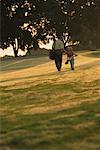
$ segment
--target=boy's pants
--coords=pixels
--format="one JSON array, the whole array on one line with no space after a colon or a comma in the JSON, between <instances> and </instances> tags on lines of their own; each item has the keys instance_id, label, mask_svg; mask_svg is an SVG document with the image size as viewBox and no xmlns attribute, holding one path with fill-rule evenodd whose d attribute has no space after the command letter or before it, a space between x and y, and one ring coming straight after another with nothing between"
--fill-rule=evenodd
<instances>
[{"instance_id":1,"label":"boy's pants","mask_svg":"<svg viewBox=\"0 0 100 150\"><path fill-rule=\"evenodd\" d=\"M70 59L72 60L69 60L70 64L71 70L74 70L74 58L74 57Z\"/></svg>"}]
</instances>

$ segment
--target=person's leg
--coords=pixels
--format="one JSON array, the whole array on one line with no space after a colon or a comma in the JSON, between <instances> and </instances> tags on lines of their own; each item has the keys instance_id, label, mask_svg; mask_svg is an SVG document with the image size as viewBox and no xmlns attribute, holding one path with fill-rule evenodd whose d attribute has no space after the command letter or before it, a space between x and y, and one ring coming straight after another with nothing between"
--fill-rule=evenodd
<instances>
[{"instance_id":1,"label":"person's leg","mask_svg":"<svg viewBox=\"0 0 100 150\"><path fill-rule=\"evenodd\" d=\"M70 61L71 70L74 70L74 59L73 57Z\"/></svg>"},{"instance_id":2,"label":"person's leg","mask_svg":"<svg viewBox=\"0 0 100 150\"><path fill-rule=\"evenodd\" d=\"M59 53L59 67L61 71L62 63L62 53Z\"/></svg>"},{"instance_id":3,"label":"person's leg","mask_svg":"<svg viewBox=\"0 0 100 150\"><path fill-rule=\"evenodd\" d=\"M67 59L65 63L66 64L68 64L69 60Z\"/></svg>"},{"instance_id":4,"label":"person's leg","mask_svg":"<svg viewBox=\"0 0 100 150\"><path fill-rule=\"evenodd\" d=\"M57 70L60 71L61 70L62 60L62 55L57 52L55 54L55 62Z\"/></svg>"},{"instance_id":5,"label":"person's leg","mask_svg":"<svg viewBox=\"0 0 100 150\"><path fill-rule=\"evenodd\" d=\"M56 51L55 53L55 64L58 71L58 55Z\"/></svg>"}]
</instances>

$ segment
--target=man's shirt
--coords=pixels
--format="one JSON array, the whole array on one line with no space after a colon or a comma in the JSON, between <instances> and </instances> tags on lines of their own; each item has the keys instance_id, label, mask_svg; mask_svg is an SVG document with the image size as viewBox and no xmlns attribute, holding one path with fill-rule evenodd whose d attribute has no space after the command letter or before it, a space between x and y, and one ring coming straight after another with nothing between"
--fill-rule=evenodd
<instances>
[{"instance_id":1,"label":"man's shirt","mask_svg":"<svg viewBox=\"0 0 100 150\"><path fill-rule=\"evenodd\" d=\"M60 50L64 49L64 43L59 39L55 41L52 46L52 49L56 50Z\"/></svg>"}]
</instances>

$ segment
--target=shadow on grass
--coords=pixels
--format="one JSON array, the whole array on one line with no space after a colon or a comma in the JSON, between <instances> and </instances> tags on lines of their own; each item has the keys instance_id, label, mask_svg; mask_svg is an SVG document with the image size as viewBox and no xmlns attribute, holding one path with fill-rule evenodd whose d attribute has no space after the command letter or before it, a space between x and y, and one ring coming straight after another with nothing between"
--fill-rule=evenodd
<instances>
[{"instance_id":1,"label":"shadow on grass","mask_svg":"<svg viewBox=\"0 0 100 150\"><path fill-rule=\"evenodd\" d=\"M36 107L36 105L45 107L48 103L48 106L57 105L63 104L65 102L70 103L80 101L78 102L93 98L95 97L96 98L98 97L98 93L99 89L100 80L95 80L93 82L81 85L81 83L74 82L70 83L57 84L52 82L52 83L48 81L47 82L39 83L35 85L32 85L28 87L24 88L18 88L12 87L14 88L9 89L9 86L2 87L2 86L0 87L1 95L1 101L0 103L1 107L6 106L4 107L8 107L8 106L14 109L16 108L18 109L23 107L26 106ZM10 113L10 108L9 111ZM90 93L92 94L89 94Z\"/></svg>"},{"instance_id":2,"label":"shadow on grass","mask_svg":"<svg viewBox=\"0 0 100 150\"><path fill-rule=\"evenodd\" d=\"M86 53L83 52L82 54L85 56L89 57L100 58L100 50L95 50L93 51L89 51Z\"/></svg>"},{"instance_id":3,"label":"shadow on grass","mask_svg":"<svg viewBox=\"0 0 100 150\"><path fill-rule=\"evenodd\" d=\"M32 76L24 77L20 77L13 79L6 80L0 81L1 83L10 81L14 81L26 79L32 79L36 77L44 77L48 76L48 77L52 75L58 75L59 77L60 73L56 72L51 72L53 73L48 73L39 75L35 75L33 74ZM66 71L62 72L65 73L66 73Z\"/></svg>"},{"instance_id":4,"label":"shadow on grass","mask_svg":"<svg viewBox=\"0 0 100 150\"><path fill-rule=\"evenodd\" d=\"M95 62L91 62L86 64L79 65L81 66L76 66L76 68L80 70L80 69L83 70L90 69L91 68L95 68L96 66L100 66L100 61L96 60Z\"/></svg>"},{"instance_id":5,"label":"shadow on grass","mask_svg":"<svg viewBox=\"0 0 100 150\"><path fill-rule=\"evenodd\" d=\"M95 115L99 112L99 110L100 102L98 101L93 104L89 103L85 103L76 108L66 109L56 112L33 115L28 115L16 114L14 120L4 115L1 119L2 123L1 142L1 148L7 149L5 148L8 147L10 148L8 149L21 150L63 150L61 149L66 150L66 149L71 150L81 150L79 149L86 150L91 149L92 146L95 147L95 150L100 146L99 142L100 138L99 125L99 117ZM84 111L85 113L70 117L66 117L66 115L69 115L77 113L79 111ZM87 126L80 126L78 125L84 125L82 124L87 124ZM90 124L92 125L88 125L88 122L92 123ZM76 149L74 144L78 145L77 146ZM77 126L79 126L80 127L76 128L75 127ZM85 147L87 143L88 147ZM62 117L60 119L60 116L64 116Z\"/></svg>"},{"instance_id":6,"label":"shadow on grass","mask_svg":"<svg viewBox=\"0 0 100 150\"><path fill-rule=\"evenodd\" d=\"M99 125L100 119L99 121L100 109L100 101L98 100L93 103L89 102L85 102L75 107L71 108L66 107L66 108L60 110L49 112L40 113L36 114L23 114L19 111L22 110L24 106L32 105L36 104L35 107L41 106L45 102L44 108L48 106L52 107L54 104L54 100L59 102L64 100L62 96L59 93L67 92L72 94L74 93L80 96L80 98L74 96L73 102L74 100L78 101L82 98L86 98L84 92L94 90L99 86L99 80L95 80L94 82L88 83L88 85L84 84L83 86L79 83L59 84L44 83L33 86L23 89L13 89L9 90L2 86L1 92L8 93L15 95L15 99L9 99L9 97L5 97L5 98L1 100L2 107L7 106L6 113L0 117L1 128L0 130L1 134L0 139L1 149L20 150L62 150L81 150L79 149L86 150L91 149L92 146L94 146L96 150L100 146L99 143L100 138ZM56 99L52 98L56 95L60 95ZM66 101L69 99L68 95L65 95ZM10 112L12 108L18 110ZM28 93L28 97L26 97L25 93L30 92L32 93ZM25 95L24 96L22 101L21 94ZM92 96L97 96L92 93ZM74 148L76 144L78 147ZM17 97L19 94L19 100ZM88 147L84 146L88 144ZM90 96L89 98L91 98L91 94ZM73 97L71 97L71 101L72 99Z\"/></svg>"},{"instance_id":7,"label":"shadow on grass","mask_svg":"<svg viewBox=\"0 0 100 150\"><path fill-rule=\"evenodd\" d=\"M10 60L1 61L0 66L0 71L6 71L4 72L11 71L16 71L22 69L24 69L32 67L46 63L50 61L52 61L46 56L44 57L36 57L38 58L34 57L29 57L25 59L26 58L17 58Z\"/></svg>"},{"instance_id":8,"label":"shadow on grass","mask_svg":"<svg viewBox=\"0 0 100 150\"><path fill-rule=\"evenodd\" d=\"M32 79L36 77L36 78L47 77L47 75L49 79L49 76L56 75L57 77L62 75L63 73L63 75L66 74L67 71L69 72L71 70L67 69L69 70L62 71L61 72L55 71L51 73L47 73L43 74L45 73L38 75L34 75L34 74L30 76L26 77L17 77L13 79L6 80L0 81L1 83L11 81L15 81L27 79ZM81 68L81 70L93 68L96 66L99 66L100 64L100 63L97 59L95 62L91 62L87 64L83 64L75 67L75 69L80 70ZM23 63L22 61L22 66L19 66L19 68L18 67L16 68L12 68L13 69L11 70L10 70L11 68L9 68L8 66L7 71L9 71L9 70L12 71L16 70L23 69L31 67L37 66L41 64L44 64L48 62L48 59L44 59L42 63L42 60L40 64L38 61L34 64L32 63L31 65L27 66L23 65ZM3 69L1 66L1 70L4 71L5 71L5 66ZM19 63L21 63L20 61Z\"/></svg>"}]
</instances>

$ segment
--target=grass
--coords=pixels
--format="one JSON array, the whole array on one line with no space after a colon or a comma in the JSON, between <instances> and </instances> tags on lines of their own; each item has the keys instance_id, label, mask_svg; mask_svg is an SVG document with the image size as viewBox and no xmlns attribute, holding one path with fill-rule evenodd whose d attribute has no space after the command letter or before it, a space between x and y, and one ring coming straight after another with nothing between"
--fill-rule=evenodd
<instances>
[{"instance_id":1,"label":"grass","mask_svg":"<svg viewBox=\"0 0 100 150\"><path fill-rule=\"evenodd\" d=\"M32 78L30 79L31 73L27 72L27 68L23 66L24 70L27 75L27 77L21 77L22 72L17 72L17 76L11 76L11 73L9 69L2 72L6 77L1 80L0 93L0 148L3 150L91 150L100 150L100 126L99 128L100 120L100 98L99 94L100 86L100 79L97 73L94 79L94 68L92 65L90 69L82 68L80 66L80 71L73 72L73 73L67 70L66 72L64 71L60 74L55 73L51 71L46 74L43 71L40 75L40 69L37 65L37 75L35 70ZM44 69L47 69L48 65L49 64L44 64ZM87 81L87 76L91 76L91 80ZM96 73L98 69L98 64L95 68ZM93 59L92 64L98 61ZM92 72L86 76L87 71ZM25 78L28 80L25 83ZM42 68L43 63L40 67ZM7 74L10 73L10 76ZM19 79L22 78L22 80Z\"/></svg>"}]
</instances>

